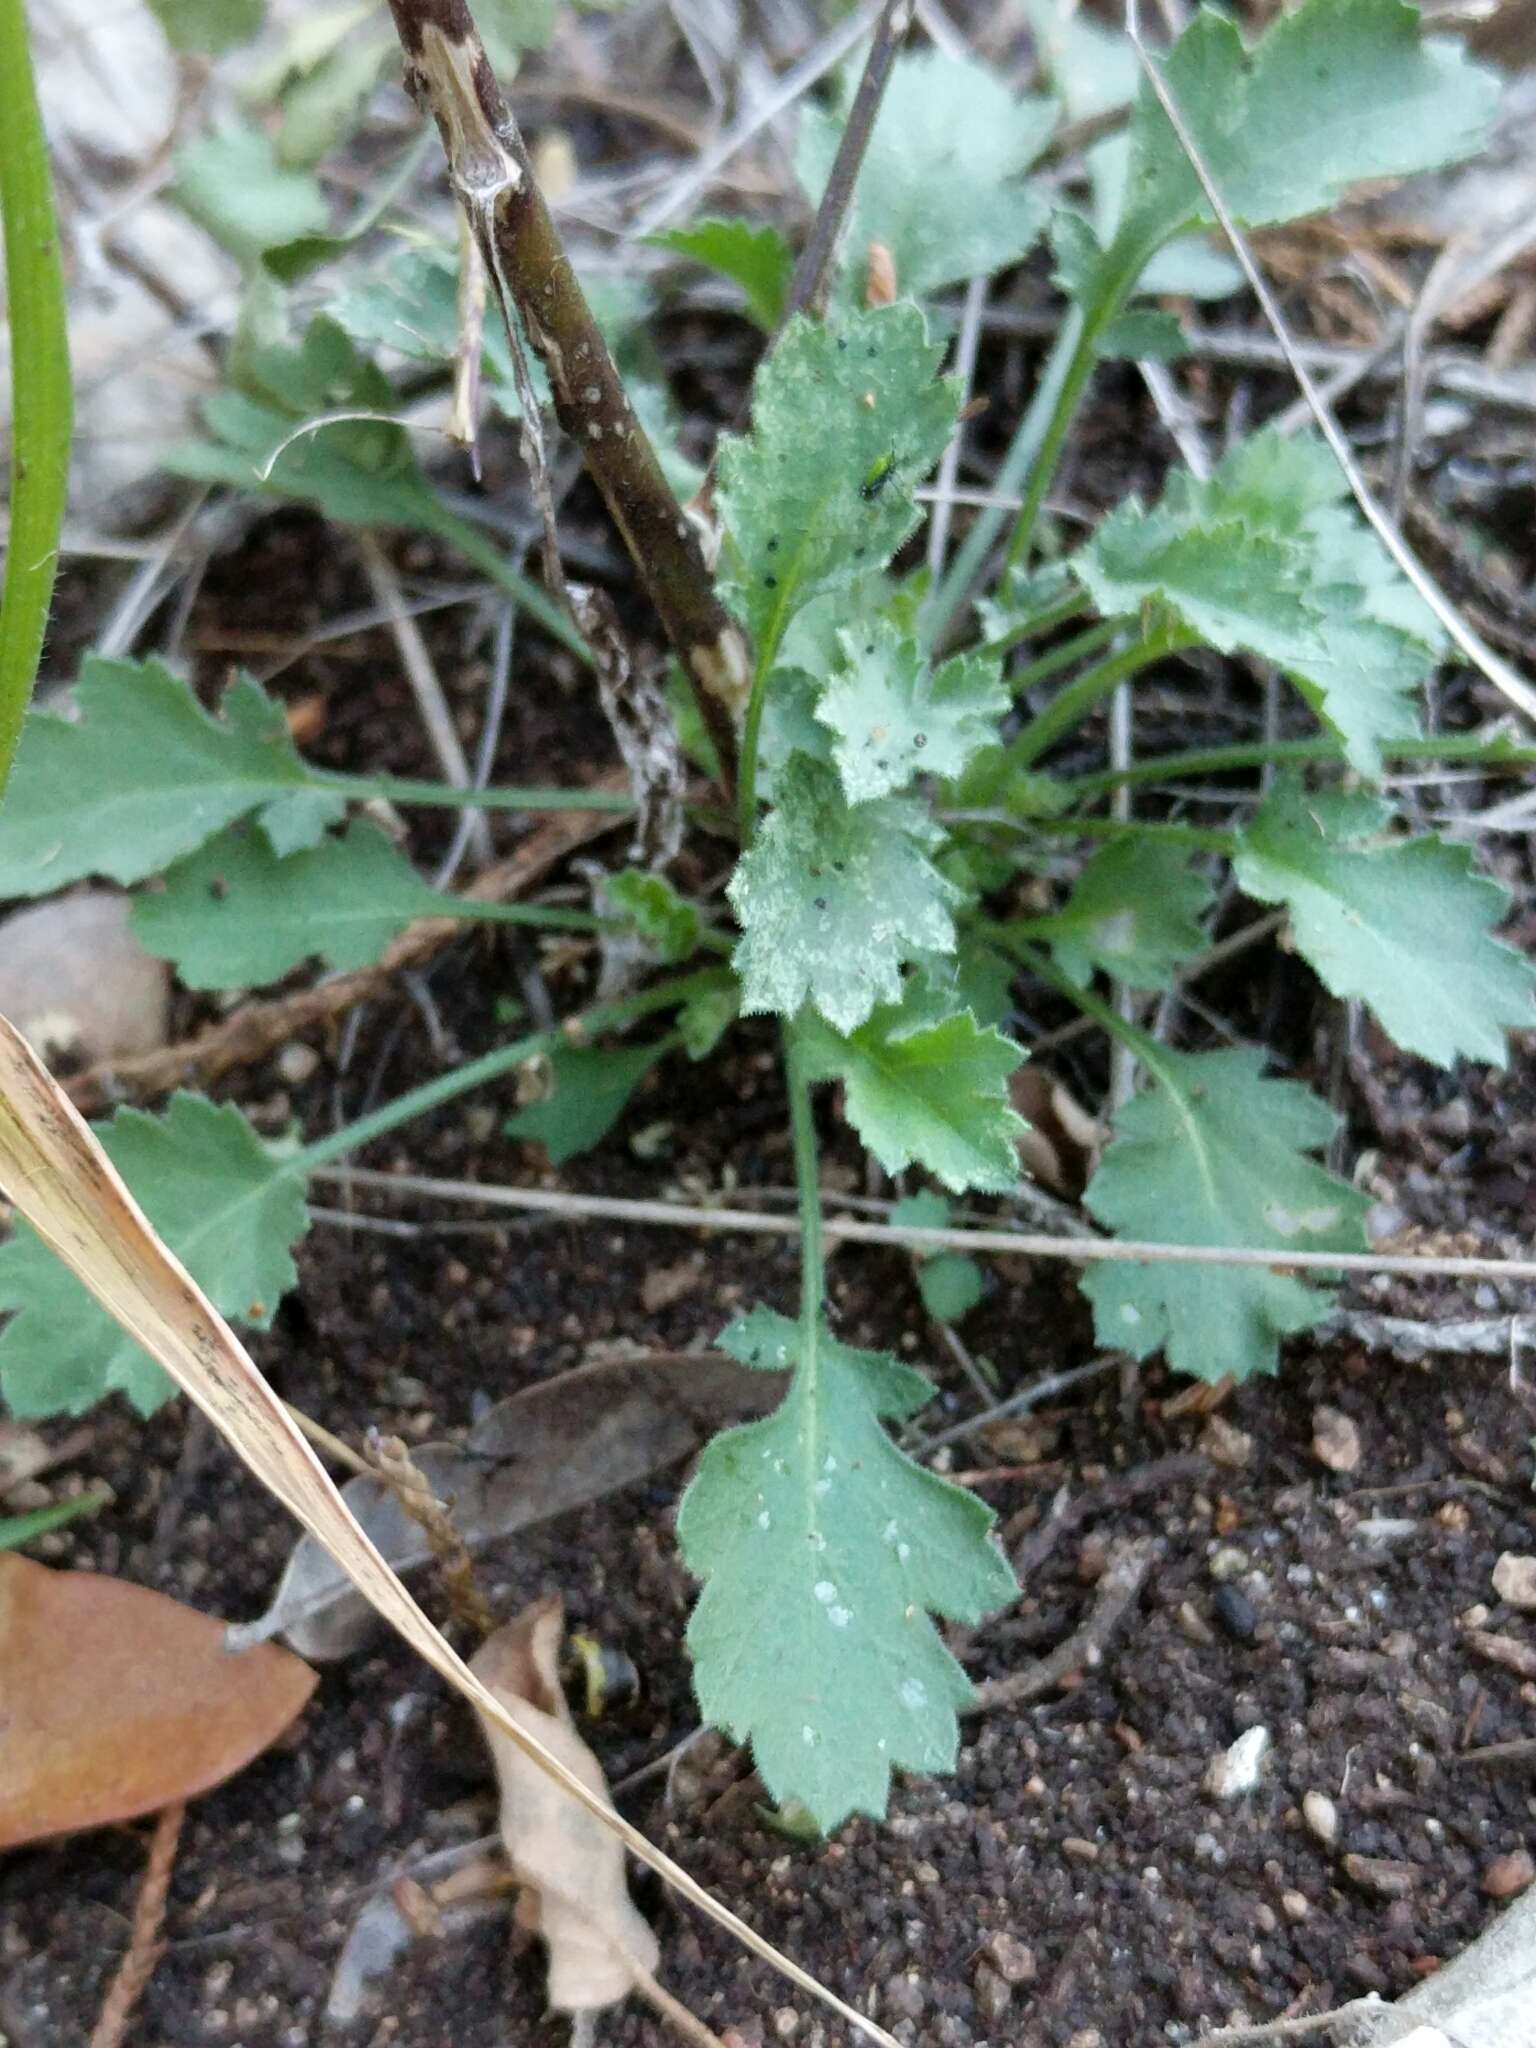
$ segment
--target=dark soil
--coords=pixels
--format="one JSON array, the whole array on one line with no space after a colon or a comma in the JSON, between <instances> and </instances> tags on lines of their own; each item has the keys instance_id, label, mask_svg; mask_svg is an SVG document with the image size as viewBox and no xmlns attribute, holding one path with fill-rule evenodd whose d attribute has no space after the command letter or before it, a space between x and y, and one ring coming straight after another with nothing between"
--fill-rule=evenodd
<instances>
[{"instance_id":1,"label":"dark soil","mask_svg":"<svg viewBox=\"0 0 1536 2048\"><path fill-rule=\"evenodd\" d=\"M1241 1388L1221 1414L1252 1440L1246 1465L1198 1464L1179 1482L1113 1507L1141 1466L1198 1445L1204 1423L1161 1413L1175 1386L1158 1373L1048 1415L1033 1469L983 1487L1019 1542L1064 1484L1088 1510L1031 1576L1019 1608L975 1639L976 1676L1012 1670L1067 1637L1089 1610L1107 1545L1132 1532L1156 1537L1160 1555L1133 1620L1095 1670L1038 1706L970 1721L953 1781L901 1783L886 1827L859 1820L819 1847L772 1833L749 1794L668 1805L658 1776L623 1800L632 1817L763 1932L906 2040L952 2047L1193 2039L1207 2023L1317 2009L1370 1989L1394 1997L1467 1943L1495 1908L1480 1884L1495 1857L1536 1842L1531 1766L1467 1760L1467 1752L1530 1734L1536 1688L1470 1652L1463 1625L1480 1603L1496 1628L1533 1642L1531 1621L1500 1608L1489 1579L1499 1552L1534 1547L1528 1431L1501 1365L1460 1360L1433 1370L1298 1345L1280 1381ZM368 2018L339 2029L323 2017L335 1957L369 1890L494 1824L485 1765L465 1714L400 1648L387 1643L325 1674L313 1704L280 1747L192 1808L174 1877L163 1957L133 2039L278 2048L337 2040L464 2048L561 2040L563 2023L541 2018L541 1963L499 1914L416 1946L377 1979ZM795 1278L788 1246L565 1223L458 1236L429 1223L409 1241L318 1226L301 1258L304 1284L258 1352L279 1390L340 1430L377 1423L416 1439L464 1428L477 1407L625 1340L668 1347L695 1341L756 1297L789 1306ZM264 1605L290 1535L278 1511L179 1407L146 1426L102 1410L70 1478L110 1481L116 1506L50 1548L234 1616ZM644 1703L589 1731L614 1782L663 1753L694 1725L682 1635L690 1593L669 1532L681 1474L669 1474L493 1554L484 1579L500 1611L558 1590L575 1621L630 1652L644 1675ZM127 1829L11 1855L0 1869L0 2027L14 2048L59 2048L85 2039L123 1942L142 1852ZM617 1192L784 1181L781 1113L769 1058L748 1044L731 1069L662 1075L626 1122L662 1154L639 1162L623 1136L582 1164L579 1182ZM701 2015L749 2043L840 2039L728 1940L638 1879L635 1889L662 1932L665 1981ZM1009 1264L966 1329L1007 1390L1089 1355L1087 1320L1064 1269ZM831 1266L832 1312L850 1340L892 1345L938 1367L949 1417L973 1403L926 1327L904 1259L880 1250L843 1250ZM376 1163L510 1180L536 1163L493 1131L506 1102L476 1099L379 1148ZM490 1003L507 977L473 947L436 977L441 1023L472 1049L491 1037ZM365 1027L352 1070L392 1091L431 1068L423 1022L378 1014ZM1212 1758L1258 1723L1274 1739L1258 1790L1228 1803L1201 1789ZM1350 1414L1364 1446L1357 1471L1330 1474L1309 1448L1320 1400ZM662 2042L660 2023L637 2010L602 2020L604 2048ZM1330 1850L1300 1820L1304 1793L1335 1801L1340 1834ZM648 1315L641 1287L663 1268L678 1298ZM1020 1456L1001 1441L959 1452L966 1468ZM322 1070L301 1110L324 1118L334 1078ZM271 1074L249 1077L247 1104L276 1108Z\"/></svg>"}]
</instances>

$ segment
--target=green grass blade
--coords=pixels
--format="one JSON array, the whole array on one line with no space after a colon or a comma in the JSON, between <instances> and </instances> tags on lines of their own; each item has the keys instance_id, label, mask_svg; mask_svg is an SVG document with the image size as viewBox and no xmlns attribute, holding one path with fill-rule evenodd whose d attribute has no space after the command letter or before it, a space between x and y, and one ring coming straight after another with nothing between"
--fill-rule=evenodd
<instances>
[{"instance_id":1,"label":"green grass blade","mask_svg":"<svg viewBox=\"0 0 1536 2048\"><path fill-rule=\"evenodd\" d=\"M13 376L10 529L0 606L0 796L6 783L40 659L55 574L67 488L72 421L72 396L62 271L46 146L33 76L24 0L0 0L0 224L3 228Z\"/></svg>"}]
</instances>

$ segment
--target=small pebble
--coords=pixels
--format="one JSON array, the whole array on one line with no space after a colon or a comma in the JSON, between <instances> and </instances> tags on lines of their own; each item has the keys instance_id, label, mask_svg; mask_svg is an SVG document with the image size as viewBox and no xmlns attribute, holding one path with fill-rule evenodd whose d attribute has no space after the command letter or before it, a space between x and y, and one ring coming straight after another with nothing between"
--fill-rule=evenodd
<instances>
[{"instance_id":1,"label":"small pebble","mask_svg":"<svg viewBox=\"0 0 1536 2048\"><path fill-rule=\"evenodd\" d=\"M1499 1558L1493 1570L1492 1581L1495 1590L1506 1603L1523 1611L1536 1611L1536 1555L1505 1552Z\"/></svg>"},{"instance_id":2,"label":"small pebble","mask_svg":"<svg viewBox=\"0 0 1536 2048\"><path fill-rule=\"evenodd\" d=\"M886 2012L893 2017L916 2020L922 2017L927 2005L927 1998L923 1985L916 1977L898 1974L887 1979L883 1987L883 2000Z\"/></svg>"},{"instance_id":3,"label":"small pebble","mask_svg":"<svg viewBox=\"0 0 1536 2048\"><path fill-rule=\"evenodd\" d=\"M1528 1852L1520 1850L1496 1857L1485 1869L1482 1879L1482 1888L1485 1894L1496 1899L1511 1898L1528 1888L1536 1877L1536 1865Z\"/></svg>"},{"instance_id":4,"label":"small pebble","mask_svg":"<svg viewBox=\"0 0 1536 2048\"><path fill-rule=\"evenodd\" d=\"M1216 1641L1215 1635L1193 1602L1185 1599L1177 1610L1176 1618L1181 1630L1188 1640L1202 1647L1212 1647Z\"/></svg>"},{"instance_id":5,"label":"small pebble","mask_svg":"<svg viewBox=\"0 0 1536 2048\"><path fill-rule=\"evenodd\" d=\"M1329 1470L1340 1473L1352 1473L1360 1464L1361 1448L1358 1431L1353 1421L1339 1409L1323 1404L1314 1411L1312 1449L1317 1460Z\"/></svg>"},{"instance_id":6,"label":"small pebble","mask_svg":"<svg viewBox=\"0 0 1536 2048\"><path fill-rule=\"evenodd\" d=\"M1342 1859L1345 1872L1360 1889L1382 1898L1395 1899L1407 1896L1419 1882L1422 1873L1417 1865L1391 1859L1351 1854Z\"/></svg>"},{"instance_id":7,"label":"small pebble","mask_svg":"<svg viewBox=\"0 0 1536 2048\"><path fill-rule=\"evenodd\" d=\"M1310 1911L1309 1902L1303 1894L1295 1890L1286 1890L1281 1893L1280 1898L1281 1907L1287 1919L1294 1923L1299 1923L1306 1920Z\"/></svg>"},{"instance_id":8,"label":"small pebble","mask_svg":"<svg viewBox=\"0 0 1536 2048\"><path fill-rule=\"evenodd\" d=\"M1236 1578L1249 1569L1250 1560L1246 1552L1232 1545L1223 1545L1214 1551L1209 1560L1208 1569L1211 1578L1219 1582Z\"/></svg>"},{"instance_id":9,"label":"small pebble","mask_svg":"<svg viewBox=\"0 0 1536 2048\"><path fill-rule=\"evenodd\" d=\"M978 1966L974 1982L974 1991L978 2012L989 2027L996 2027L1003 2021L1012 2002L1013 1986L985 1962Z\"/></svg>"},{"instance_id":10,"label":"small pebble","mask_svg":"<svg viewBox=\"0 0 1536 2048\"><path fill-rule=\"evenodd\" d=\"M1212 1601L1212 1613L1223 1631L1235 1641L1247 1643L1254 1639L1259 1625L1258 1613L1252 1601L1232 1583L1222 1583L1217 1588Z\"/></svg>"},{"instance_id":11,"label":"small pebble","mask_svg":"<svg viewBox=\"0 0 1536 2048\"><path fill-rule=\"evenodd\" d=\"M1230 1800L1243 1796L1255 1789L1260 1780L1264 1758L1271 1744L1268 1728L1257 1726L1248 1729L1223 1753L1212 1759L1204 1778L1204 1789L1217 1799Z\"/></svg>"},{"instance_id":12,"label":"small pebble","mask_svg":"<svg viewBox=\"0 0 1536 2048\"><path fill-rule=\"evenodd\" d=\"M1032 1982L1037 1974L1037 1964L1034 1950L1008 1932L1000 1931L990 1936L984 1945L984 1953L1004 1981L1011 1986Z\"/></svg>"},{"instance_id":13,"label":"small pebble","mask_svg":"<svg viewBox=\"0 0 1536 2048\"><path fill-rule=\"evenodd\" d=\"M1220 1466L1234 1470L1244 1468L1250 1461L1253 1445L1252 1436L1238 1428L1219 1414L1211 1414L1198 1441L1198 1449Z\"/></svg>"},{"instance_id":14,"label":"small pebble","mask_svg":"<svg viewBox=\"0 0 1536 2048\"><path fill-rule=\"evenodd\" d=\"M791 2039L799 2029L800 2014L793 2007L785 2007L777 2010L774 2015L774 2032L781 2041Z\"/></svg>"},{"instance_id":15,"label":"small pebble","mask_svg":"<svg viewBox=\"0 0 1536 2048\"><path fill-rule=\"evenodd\" d=\"M1331 1848L1338 1839L1339 1829L1338 1813L1334 1801L1321 1791L1311 1790L1306 1793L1302 1802L1302 1813L1309 1831L1323 1846Z\"/></svg>"},{"instance_id":16,"label":"small pebble","mask_svg":"<svg viewBox=\"0 0 1536 2048\"><path fill-rule=\"evenodd\" d=\"M292 1087L301 1086L311 1078L320 1064L320 1056L313 1048L301 1041L295 1040L284 1046L278 1055L276 1063L279 1076L286 1085Z\"/></svg>"}]
</instances>

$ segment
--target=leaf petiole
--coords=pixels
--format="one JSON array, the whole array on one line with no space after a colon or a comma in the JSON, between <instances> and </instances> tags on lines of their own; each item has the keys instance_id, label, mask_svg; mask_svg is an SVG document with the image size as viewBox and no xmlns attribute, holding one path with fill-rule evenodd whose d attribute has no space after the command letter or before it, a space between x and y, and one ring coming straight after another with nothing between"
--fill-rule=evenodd
<instances>
[{"instance_id":1,"label":"leaf petiole","mask_svg":"<svg viewBox=\"0 0 1536 2048\"><path fill-rule=\"evenodd\" d=\"M1342 742L1327 734L1309 739L1242 744L1141 757L1126 767L1101 771L1065 781L1062 786L1073 800L1082 800L1123 787L1270 766L1343 763L1346 754ZM1523 745L1502 734L1450 734L1381 741L1380 752L1389 763L1439 762L1462 763L1494 773L1520 774L1536 768L1536 745Z\"/></svg>"},{"instance_id":2,"label":"leaf petiole","mask_svg":"<svg viewBox=\"0 0 1536 2048\"><path fill-rule=\"evenodd\" d=\"M1007 749L1011 766L1030 768L1053 744L1080 723L1094 707L1124 681L1165 657L1196 644L1196 637L1180 627L1161 627L1131 646L1089 668L1062 689L1052 701L1026 724Z\"/></svg>"}]
</instances>

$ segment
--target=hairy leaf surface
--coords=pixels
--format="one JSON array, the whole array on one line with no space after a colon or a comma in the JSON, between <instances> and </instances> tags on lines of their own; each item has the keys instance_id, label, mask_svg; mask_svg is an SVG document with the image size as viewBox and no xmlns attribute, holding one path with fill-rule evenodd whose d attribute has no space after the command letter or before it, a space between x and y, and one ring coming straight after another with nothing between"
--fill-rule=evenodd
<instances>
[{"instance_id":1,"label":"hairy leaf surface","mask_svg":"<svg viewBox=\"0 0 1536 2048\"><path fill-rule=\"evenodd\" d=\"M883 618L867 627L839 632L841 663L821 694L815 716L835 734L834 757L850 804L898 792L922 771L947 778L958 776L978 749L996 738L997 723L1010 703L997 661L972 654L957 655L934 669L916 640Z\"/></svg>"}]
</instances>

